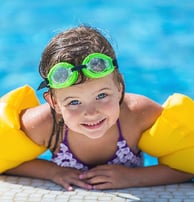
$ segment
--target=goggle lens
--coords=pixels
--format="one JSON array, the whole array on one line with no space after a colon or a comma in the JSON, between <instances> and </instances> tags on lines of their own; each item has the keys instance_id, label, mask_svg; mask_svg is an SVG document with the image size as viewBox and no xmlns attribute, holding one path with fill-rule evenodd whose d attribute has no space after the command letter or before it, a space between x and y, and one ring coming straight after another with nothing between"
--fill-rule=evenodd
<instances>
[{"instance_id":1,"label":"goggle lens","mask_svg":"<svg viewBox=\"0 0 194 202\"><path fill-rule=\"evenodd\" d=\"M62 88L67 87L71 85L76 81L78 76L78 72L76 71L72 71L72 69L74 66L68 63L62 62L60 63L58 63L52 67L48 74L47 78L49 82L49 86L52 88Z\"/></svg>"},{"instance_id":2,"label":"goggle lens","mask_svg":"<svg viewBox=\"0 0 194 202\"><path fill-rule=\"evenodd\" d=\"M55 84L63 83L67 81L67 79L71 76L72 72L67 69L62 67L63 68L56 68L55 71L54 70L51 76L50 75L50 80L52 80L52 83Z\"/></svg>"},{"instance_id":3,"label":"goggle lens","mask_svg":"<svg viewBox=\"0 0 194 202\"><path fill-rule=\"evenodd\" d=\"M105 76L109 74L114 71L115 68L113 64L112 58L109 57L109 56L99 53L94 53L89 55L84 59L84 60L82 64L86 65L86 68L83 68L82 70L86 76L88 76L90 78L100 78Z\"/></svg>"},{"instance_id":4,"label":"goggle lens","mask_svg":"<svg viewBox=\"0 0 194 202\"><path fill-rule=\"evenodd\" d=\"M106 68L107 70L107 68L109 64L108 65L107 61L104 60L99 58L95 58L91 60L87 65L87 69L93 72L103 72Z\"/></svg>"}]
</instances>

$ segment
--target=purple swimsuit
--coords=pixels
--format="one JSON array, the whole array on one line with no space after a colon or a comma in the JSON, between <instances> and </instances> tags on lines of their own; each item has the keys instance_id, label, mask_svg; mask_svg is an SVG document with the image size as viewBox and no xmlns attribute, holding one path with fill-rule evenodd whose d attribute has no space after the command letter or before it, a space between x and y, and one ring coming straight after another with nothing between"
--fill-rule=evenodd
<instances>
[{"instance_id":1,"label":"purple swimsuit","mask_svg":"<svg viewBox=\"0 0 194 202\"><path fill-rule=\"evenodd\" d=\"M142 152L137 153L139 154L134 154L134 153L128 146L125 139L123 137L119 121L118 119L117 124L119 132L119 138L117 144L117 149L115 153L111 159L106 162L106 164L117 164L124 165L128 167L139 167L143 166L143 156ZM51 161L62 167L69 167L76 168L80 170L87 170L93 167L84 163L77 158L76 157L71 150L68 145L67 137L68 135L68 129L66 129L65 134L65 136L63 141L60 145L60 149L58 153L57 154L53 156Z\"/></svg>"}]
</instances>

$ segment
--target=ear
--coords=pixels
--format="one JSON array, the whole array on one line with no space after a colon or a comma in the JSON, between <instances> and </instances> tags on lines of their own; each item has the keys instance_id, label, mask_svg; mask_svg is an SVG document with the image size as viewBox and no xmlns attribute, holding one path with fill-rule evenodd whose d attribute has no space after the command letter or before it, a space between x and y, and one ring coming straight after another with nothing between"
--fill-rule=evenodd
<instances>
[{"instance_id":1,"label":"ear","mask_svg":"<svg viewBox=\"0 0 194 202\"><path fill-rule=\"evenodd\" d=\"M120 82L119 84L118 89L120 97L119 99L121 99L123 91L123 86Z\"/></svg>"},{"instance_id":2,"label":"ear","mask_svg":"<svg viewBox=\"0 0 194 202\"><path fill-rule=\"evenodd\" d=\"M123 101L125 92L124 91L124 87L121 82L120 84L119 82L118 91L119 95L118 93L119 104L121 105Z\"/></svg>"},{"instance_id":3,"label":"ear","mask_svg":"<svg viewBox=\"0 0 194 202\"><path fill-rule=\"evenodd\" d=\"M58 105L56 100L54 96L53 97L49 91L48 92L44 92L43 97L44 95L44 98L49 105L57 112L55 113L61 114L61 111L59 106Z\"/></svg>"}]
</instances>

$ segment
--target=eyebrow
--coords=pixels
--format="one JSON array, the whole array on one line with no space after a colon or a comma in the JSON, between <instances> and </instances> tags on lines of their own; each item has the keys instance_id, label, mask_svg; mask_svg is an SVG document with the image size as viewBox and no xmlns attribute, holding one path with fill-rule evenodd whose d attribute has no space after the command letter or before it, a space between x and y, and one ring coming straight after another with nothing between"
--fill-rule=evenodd
<instances>
[{"instance_id":1,"label":"eyebrow","mask_svg":"<svg viewBox=\"0 0 194 202\"><path fill-rule=\"evenodd\" d=\"M103 88L94 92L95 93L105 90L111 90L111 88L105 87L107 88Z\"/></svg>"},{"instance_id":2,"label":"eyebrow","mask_svg":"<svg viewBox=\"0 0 194 202\"><path fill-rule=\"evenodd\" d=\"M63 102L64 102L68 100L69 99L79 99L79 97L75 96L69 96L65 98L64 97ZM100 89L94 92L93 94L100 92L104 90L112 90L110 88L106 87L101 89Z\"/></svg>"},{"instance_id":3,"label":"eyebrow","mask_svg":"<svg viewBox=\"0 0 194 202\"><path fill-rule=\"evenodd\" d=\"M64 102L68 100L69 99L75 99L79 97L67 96L69 97L64 98L63 101Z\"/></svg>"}]
</instances>

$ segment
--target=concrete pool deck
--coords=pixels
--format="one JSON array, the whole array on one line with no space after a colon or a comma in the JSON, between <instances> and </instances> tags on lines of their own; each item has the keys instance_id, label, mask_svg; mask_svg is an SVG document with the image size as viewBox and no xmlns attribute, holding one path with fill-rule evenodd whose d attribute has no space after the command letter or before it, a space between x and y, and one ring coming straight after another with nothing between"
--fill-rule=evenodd
<instances>
[{"instance_id":1,"label":"concrete pool deck","mask_svg":"<svg viewBox=\"0 0 194 202\"><path fill-rule=\"evenodd\" d=\"M106 201L119 202L139 201L148 202L194 202L194 182L162 186L149 187L139 188L132 188L117 190L95 191L89 191L77 188L71 192L67 192L61 187L49 181L27 178L2 175L0 177L0 202L93 202L97 201L108 202Z\"/></svg>"}]
</instances>

